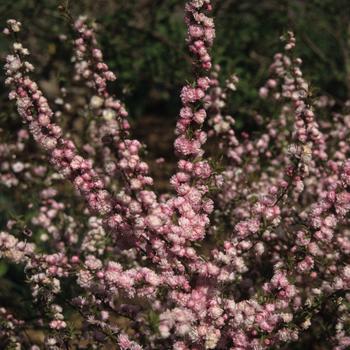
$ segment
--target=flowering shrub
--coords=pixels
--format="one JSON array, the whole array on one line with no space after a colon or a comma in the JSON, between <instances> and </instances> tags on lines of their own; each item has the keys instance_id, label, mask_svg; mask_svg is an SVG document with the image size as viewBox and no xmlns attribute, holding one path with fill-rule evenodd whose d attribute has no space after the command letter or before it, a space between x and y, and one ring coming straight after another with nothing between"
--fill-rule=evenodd
<instances>
[{"instance_id":1,"label":"flowering shrub","mask_svg":"<svg viewBox=\"0 0 350 350\"><path fill-rule=\"evenodd\" d=\"M1 185L23 195L18 199L29 214L26 219L11 218L0 235L0 257L11 265L20 267L26 276L22 288L30 287L30 299L22 302L36 305L29 316L4 307L0 308L0 342L4 348L57 349L206 349L270 349L302 344L305 338L324 336L327 348L346 349L350 346L350 268L349 261L350 161L349 157L350 115L339 113L327 118L334 102L328 96L315 97L301 71L302 60L294 55L295 37L290 31L284 37L284 52L275 54L268 81L260 90L260 98L267 99L279 110L279 118L267 118L261 133L236 135L234 118L223 113L229 92L236 90L238 79L234 74L222 85L219 80L219 67L212 64L210 52L215 36L210 0L188 0L185 7L185 20L188 30L186 41L193 61L193 82L185 84L180 94L182 105L176 127L175 151L179 159L176 172L170 179L171 190L167 193L158 193L143 153L143 144L132 138L126 107L109 92L108 83L117 79L104 60L96 39L94 27L84 16L74 22L74 80L87 86L92 96L85 110L88 124L83 135L75 138L58 125L63 112L61 107L54 111L30 73L35 68L27 59L29 52L18 40L21 24L15 20L8 20L4 33L16 37L5 63L6 83L10 89L9 99L14 101L25 125L14 139L0 144L1 167L0 172ZM84 200L86 207L81 207L74 195L59 191L67 181ZM42 154L28 156L23 151L30 146L30 135L43 150ZM39 199L39 206L34 206L27 193L32 190ZM216 143L214 155L212 146L205 152L207 138ZM34 329L42 336L38 341L28 334ZM58 106L64 106L64 96L56 101Z\"/></svg>"}]
</instances>

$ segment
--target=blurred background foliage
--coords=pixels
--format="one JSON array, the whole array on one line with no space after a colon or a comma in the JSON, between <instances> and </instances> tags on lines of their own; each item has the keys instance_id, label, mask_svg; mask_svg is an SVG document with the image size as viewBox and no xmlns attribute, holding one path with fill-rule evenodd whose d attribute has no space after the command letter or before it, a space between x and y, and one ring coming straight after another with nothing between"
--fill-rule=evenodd
<instances>
[{"instance_id":1,"label":"blurred background foliage","mask_svg":"<svg viewBox=\"0 0 350 350\"><path fill-rule=\"evenodd\" d=\"M113 88L126 102L132 118L136 120L150 114L162 119L175 120L179 105L179 91L185 80L191 79L189 63L184 41L185 33L182 10L184 1L172 0L130 0L126 1L110 0L0 0L0 23L4 24L6 19L15 17L23 22L26 42L33 54L36 65L36 73L50 97L57 91L57 82L63 86L71 75L71 67L67 63L71 55L70 28L59 8L67 7L74 18L81 14L86 14L95 19L100 27L99 38L106 60L119 79ZM244 126L252 109L256 108L258 87L264 82L274 53L280 49L279 35L290 29L295 31L298 42L298 53L304 62L303 69L312 86L340 101L350 98L350 2L346 0L216 0L214 7L217 36L213 53L215 62L221 64L223 78L234 72L241 78L239 90L232 99L229 108L239 121L238 127ZM2 113L8 113L3 103L6 90L1 86ZM7 44L1 37L0 48L3 57ZM58 38L63 34L67 36L66 42Z\"/></svg>"}]
</instances>

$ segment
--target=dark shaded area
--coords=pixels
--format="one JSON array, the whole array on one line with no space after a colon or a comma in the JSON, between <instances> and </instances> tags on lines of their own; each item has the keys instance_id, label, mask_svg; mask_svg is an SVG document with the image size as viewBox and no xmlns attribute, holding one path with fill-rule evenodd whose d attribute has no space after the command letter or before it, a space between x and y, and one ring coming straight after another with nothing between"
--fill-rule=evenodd
<instances>
[{"instance_id":1,"label":"dark shaded area","mask_svg":"<svg viewBox=\"0 0 350 350\"><path fill-rule=\"evenodd\" d=\"M107 0L98 1L16 0L2 0L0 5L1 21L3 25L7 18L15 17L23 22L27 42L34 56L37 69L36 73L41 79L58 81L63 86L69 78L70 68L66 63L71 51L69 24L59 9L60 5L67 6L74 19L81 14L86 14L96 19L100 26L99 39L107 61L113 71L117 72L119 79L114 88L117 93L123 95L133 118L142 118L146 115L155 114L160 118L175 118L179 105L179 90L184 81L190 78L190 73L187 54L185 49L182 10L183 2L171 0L156 1L144 0L117 1ZM333 1L329 0L293 1L279 0L247 1L228 0L215 2L214 12L216 16L217 38L214 48L214 61L222 65L222 77L226 77L233 72L237 73L241 79L240 88L229 108L238 115L240 122L245 125L248 112L256 103L257 89L263 82L273 55L280 47L279 36L291 28L296 32L298 53L304 62L304 72L313 85L323 92L330 94L340 100L348 99L350 92L350 53L349 44L350 3L345 0ZM6 42L1 37L0 48L3 57ZM62 34L67 35L67 40L63 42L58 38ZM4 91L2 85L1 90L3 96Z\"/></svg>"}]
</instances>

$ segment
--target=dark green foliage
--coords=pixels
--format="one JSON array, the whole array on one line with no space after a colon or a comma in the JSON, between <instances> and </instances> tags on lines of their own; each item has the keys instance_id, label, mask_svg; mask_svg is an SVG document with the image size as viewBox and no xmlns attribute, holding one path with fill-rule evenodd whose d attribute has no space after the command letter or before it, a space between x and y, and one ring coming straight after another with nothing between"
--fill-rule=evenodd
<instances>
[{"instance_id":1,"label":"dark green foliage","mask_svg":"<svg viewBox=\"0 0 350 350\"><path fill-rule=\"evenodd\" d=\"M64 33L70 38L68 23L59 9L66 6L73 17L86 13L100 24L99 38L106 58L113 71L117 72L119 79L115 87L116 92L123 94L132 116L137 119L149 112L168 118L175 118L179 101L178 95L181 85L190 75L188 60L183 39L185 35L182 14L183 1L167 0L134 0L124 1L102 0L98 1L84 0L79 1L45 0L2 0L0 4L1 24L8 18L16 17L23 22L28 43L37 64L37 74L43 79L58 79L63 84L69 78L70 68L67 64L67 59L70 55L70 45L69 40L63 43L57 38L59 34ZM222 65L223 78L234 71L241 77L240 89L230 105L230 109L241 117L244 125L249 112L256 103L257 89L264 80L273 54L280 49L279 36L288 29L294 29L298 42L298 52L304 61L304 72L313 85L322 91L342 100L350 97L350 3L345 0L334 1L328 0L288 0L269 0L255 1L222 0L215 3L217 38L214 48L214 61ZM4 53L5 43L1 38L0 49Z\"/></svg>"}]
</instances>

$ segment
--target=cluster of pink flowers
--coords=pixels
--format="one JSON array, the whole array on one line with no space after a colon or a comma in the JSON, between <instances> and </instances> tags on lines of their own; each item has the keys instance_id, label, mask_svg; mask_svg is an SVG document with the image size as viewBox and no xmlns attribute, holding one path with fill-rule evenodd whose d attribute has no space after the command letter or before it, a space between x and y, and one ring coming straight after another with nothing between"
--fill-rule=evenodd
<instances>
[{"instance_id":1,"label":"cluster of pink flowers","mask_svg":"<svg viewBox=\"0 0 350 350\"><path fill-rule=\"evenodd\" d=\"M183 87L180 94L182 105L176 126L175 153L179 158L175 174L169 180L169 191L161 193L155 189L150 167L142 154L143 144L132 137L126 107L110 91L108 84L117 78L108 66L98 45L95 26L84 16L72 25L75 31L73 61L75 65L75 84L82 81L93 97L87 98L85 112L90 116L86 133L76 144L57 123L71 107L54 112L43 92L31 77L34 67L27 59L30 51L15 41L5 63L6 85L10 87L9 99L14 100L24 125L14 138L0 142L0 187L12 191L25 217L10 216L0 234L0 259L10 266L15 265L22 269L35 307L30 317L7 305L0 306L0 345L9 349L54 350L76 348L137 350L146 349L200 350L211 349L253 350L276 349L312 336L322 328L327 329L326 349L344 350L350 347L350 233L349 224L350 202L350 118L347 113L333 112L333 101L327 97L310 98L310 88L301 71L301 59L294 57L295 38L292 32L286 33L284 51L275 55L266 84L260 88L260 97L275 106L277 115L273 117L253 112L261 128L260 133L236 132L234 118L225 112L229 92L238 89L239 79L234 75L220 83L220 66L212 64L211 52L215 31L210 0L187 0L185 7L186 39L193 62L194 80ZM9 20L3 34L18 36L22 24L15 20ZM24 151L32 146L30 134L45 155L29 155ZM67 88L56 104L66 107L65 97L75 91ZM209 157L213 150L205 142L218 142L215 157ZM41 334L40 339L28 336L33 329ZM71 195L71 185L75 190L80 196Z\"/></svg>"}]
</instances>

